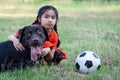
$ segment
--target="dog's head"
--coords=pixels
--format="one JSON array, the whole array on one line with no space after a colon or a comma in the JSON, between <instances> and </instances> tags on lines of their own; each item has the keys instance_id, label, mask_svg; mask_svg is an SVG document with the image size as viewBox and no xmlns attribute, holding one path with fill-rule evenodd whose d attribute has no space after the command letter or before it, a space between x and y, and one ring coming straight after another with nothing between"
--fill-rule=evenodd
<instances>
[{"instance_id":1,"label":"dog's head","mask_svg":"<svg viewBox=\"0 0 120 80\"><path fill-rule=\"evenodd\" d=\"M48 37L47 33L43 27L41 26L27 26L19 30L19 41L22 43L25 48L27 48L41 46L43 45L44 41L48 39Z\"/></svg>"},{"instance_id":2,"label":"dog's head","mask_svg":"<svg viewBox=\"0 0 120 80\"><path fill-rule=\"evenodd\" d=\"M42 51L43 44L45 40L49 40L48 37L46 30L41 26L27 26L19 30L19 40L23 45L25 48L26 49L30 50L31 52L31 60L35 61L38 59L38 55L37 57L38 53L40 54L40 51Z\"/></svg>"}]
</instances>

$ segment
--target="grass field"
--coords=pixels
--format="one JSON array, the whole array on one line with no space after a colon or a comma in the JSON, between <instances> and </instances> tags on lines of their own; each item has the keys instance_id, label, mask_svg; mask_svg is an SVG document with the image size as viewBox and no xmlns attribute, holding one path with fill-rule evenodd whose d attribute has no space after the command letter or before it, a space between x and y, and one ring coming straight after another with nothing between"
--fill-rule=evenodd
<instances>
[{"instance_id":1,"label":"grass field","mask_svg":"<svg viewBox=\"0 0 120 80\"><path fill-rule=\"evenodd\" d=\"M12 72L8 71L0 73L0 80L120 80L120 73L119 75L120 67L120 57L119 59L120 53L120 6L120 2L113 1L109 2L105 1L105 2L98 1L84 2L86 1L81 2L69 1L71 0L61 1L54 0L52 1L44 1L39 2L39 0L37 0L39 3L34 2L34 0L29 1L25 0L27 2L19 2L20 0L17 2L14 0L10 0L3 1L5 0L0 0L0 42L7 40L8 36L24 26L29 25L36 19L38 9L42 6L46 4L50 4L56 7L59 11L59 15L58 30L61 42L61 46L59 48L66 52L67 56L67 59L62 61L60 65L61 66L52 66L42 65L39 67L31 67L33 68L28 67L27 69L23 70L16 70ZM93 51L95 52L100 56L102 63L100 70L89 74L84 74L78 73L75 69L75 59L79 53L87 50Z\"/></svg>"}]
</instances>

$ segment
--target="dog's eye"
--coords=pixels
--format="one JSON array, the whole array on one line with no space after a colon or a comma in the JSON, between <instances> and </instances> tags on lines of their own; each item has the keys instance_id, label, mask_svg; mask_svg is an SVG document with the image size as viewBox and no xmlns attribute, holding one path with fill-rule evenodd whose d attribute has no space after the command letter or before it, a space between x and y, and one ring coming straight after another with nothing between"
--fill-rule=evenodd
<instances>
[{"instance_id":1,"label":"dog's eye","mask_svg":"<svg viewBox=\"0 0 120 80\"><path fill-rule=\"evenodd\" d=\"M37 30L37 33L41 34L41 30Z\"/></svg>"},{"instance_id":2,"label":"dog's eye","mask_svg":"<svg viewBox=\"0 0 120 80\"><path fill-rule=\"evenodd\" d=\"M32 32L30 30L28 33L28 36L30 36Z\"/></svg>"},{"instance_id":3,"label":"dog's eye","mask_svg":"<svg viewBox=\"0 0 120 80\"><path fill-rule=\"evenodd\" d=\"M28 33L28 36L32 35L30 34L32 33Z\"/></svg>"}]
</instances>

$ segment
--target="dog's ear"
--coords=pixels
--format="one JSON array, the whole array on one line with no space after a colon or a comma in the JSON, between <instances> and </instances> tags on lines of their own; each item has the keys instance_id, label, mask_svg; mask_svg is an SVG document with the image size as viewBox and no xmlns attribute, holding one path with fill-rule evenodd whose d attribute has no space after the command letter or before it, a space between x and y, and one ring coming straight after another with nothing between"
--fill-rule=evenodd
<instances>
[{"instance_id":1,"label":"dog's ear","mask_svg":"<svg viewBox=\"0 0 120 80\"><path fill-rule=\"evenodd\" d=\"M27 27L28 27L30 26L25 26L25 27L19 30L19 36L18 37L20 42L22 42L22 40L25 35L25 31Z\"/></svg>"}]
</instances>

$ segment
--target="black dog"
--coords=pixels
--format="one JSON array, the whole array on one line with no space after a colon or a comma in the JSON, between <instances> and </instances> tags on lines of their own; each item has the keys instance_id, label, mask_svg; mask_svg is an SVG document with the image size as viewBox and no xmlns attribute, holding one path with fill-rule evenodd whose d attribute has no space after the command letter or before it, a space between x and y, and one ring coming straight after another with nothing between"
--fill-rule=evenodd
<instances>
[{"instance_id":1,"label":"black dog","mask_svg":"<svg viewBox=\"0 0 120 80\"><path fill-rule=\"evenodd\" d=\"M11 41L7 41L0 43L0 71L10 69L12 69L12 67L18 68L22 68L26 67L26 61L31 59L30 58L31 47L37 48L35 47L39 46L43 46L44 41L47 39L48 39L48 37L46 31L42 28L44 27L38 26L27 26L19 30L19 34L18 38L19 40L25 48L25 50L23 51L18 50L20 51L18 51L16 50L12 42Z\"/></svg>"}]
</instances>

